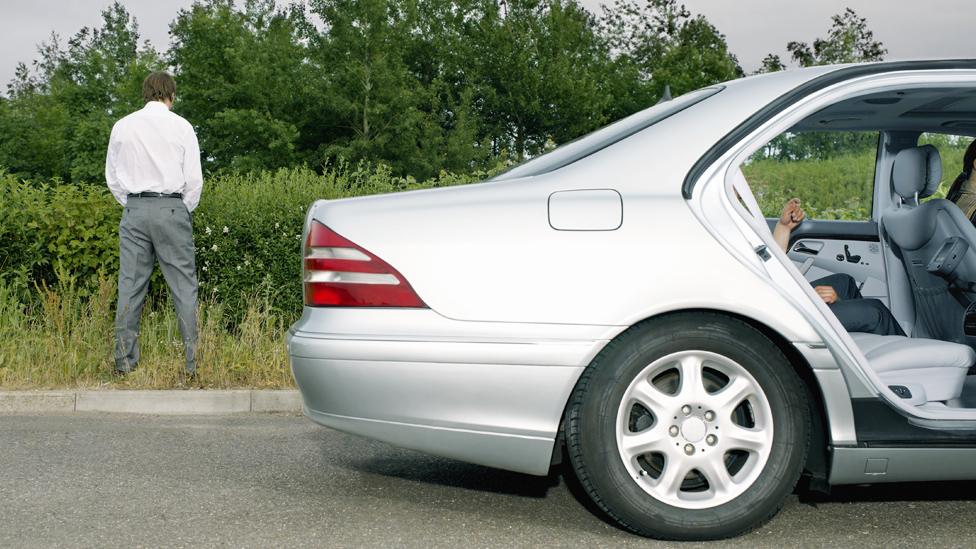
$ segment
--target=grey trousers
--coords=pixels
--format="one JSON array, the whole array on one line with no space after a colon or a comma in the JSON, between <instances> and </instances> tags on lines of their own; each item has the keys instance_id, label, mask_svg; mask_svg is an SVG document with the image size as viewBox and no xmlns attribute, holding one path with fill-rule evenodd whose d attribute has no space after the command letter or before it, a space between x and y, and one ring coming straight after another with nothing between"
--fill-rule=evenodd
<instances>
[{"instance_id":1,"label":"grey trousers","mask_svg":"<svg viewBox=\"0 0 976 549\"><path fill-rule=\"evenodd\" d=\"M850 275L838 273L810 282L812 286L828 286L833 287L838 296L838 300L828 306L847 331L872 333L882 335L906 335L888 308L880 300L863 298L856 282Z\"/></svg>"},{"instance_id":2,"label":"grey trousers","mask_svg":"<svg viewBox=\"0 0 976 549\"><path fill-rule=\"evenodd\" d=\"M115 369L121 372L129 372L137 366L140 356L138 340L141 315L155 261L158 260L176 309L179 330L185 348L187 372L196 372L197 318L196 312L198 287L195 264L195 255L190 215L180 198L151 198L129 197L119 226L120 248L120 260L117 307L115 321L116 342L115 349Z\"/></svg>"}]
</instances>

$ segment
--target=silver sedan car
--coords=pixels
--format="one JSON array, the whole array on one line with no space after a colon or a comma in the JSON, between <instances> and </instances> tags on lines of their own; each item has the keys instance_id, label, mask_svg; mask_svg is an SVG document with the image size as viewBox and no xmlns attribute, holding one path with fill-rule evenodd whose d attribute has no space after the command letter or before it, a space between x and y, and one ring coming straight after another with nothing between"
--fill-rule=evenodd
<instances>
[{"instance_id":1,"label":"silver sedan car","mask_svg":"<svg viewBox=\"0 0 976 549\"><path fill-rule=\"evenodd\" d=\"M547 475L555 465L572 472L599 509L624 530L663 539L713 539L739 535L771 518L798 484L825 491L831 485L976 478L976 340L976 230L956 204L932 196L942 182L940 149L919 136L951 134L955 140L976 134L976 60L902 62L822 67L749 77L689 93L646 109L478 184L314 203L305 222L303 317L289 330L288 353L307 416L322 425L438 455L533 475ZM756 151L783 151L778 138L866 131L873 139L866 176L864 220L807 219L794 229L785 248L770 233L777 218L762 211L758 180L749 180ZM883 302L906 335L849 332L809 281L830 274L847 274L865 296Z\"/></svg>"}]
</instances>

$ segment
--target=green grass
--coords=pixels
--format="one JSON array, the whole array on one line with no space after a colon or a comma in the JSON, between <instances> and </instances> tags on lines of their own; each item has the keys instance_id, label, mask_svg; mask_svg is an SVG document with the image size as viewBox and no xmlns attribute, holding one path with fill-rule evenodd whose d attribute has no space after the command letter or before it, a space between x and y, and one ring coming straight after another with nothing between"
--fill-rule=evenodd
<instances>
[{"instance_id":1,"label":"green grass","mask_svg":"<svg viewBox=\"0 0 976 549\"><path fill-rule=\"evenodd\" d=\"M799 197L809 218L827 220L870 220L875 170L875 152L868 151L863 153L836 156L825 160L815 159L796 161L783 161L771 159L754 160L743 166L742 170L765 216L777 218L783 205L790 199ZM943 181L933 198L943 198L960 170L965 147L940 144L943 167Z\"/></svg>"},{"instance_id":2,"label":"green grass","mask_svg":"<svg viewBox=\"0 0 976 549\"><path fill-rule=\"evenodd\" d=\"M69 281L54 288L39 288L37 301L31 306L22 305L7 287L0 285L0 387L7 389L72 388L170 388L178 385L178 374L183 366L184 357L173 307L165 301L148 303L143 315L140 339L142 355L138 370L123 379L112 377L115 283L102 277L92 296L85 296ZM288 366L284 337L290 320L273 311L270 302L252 298L241 320L229 327L221 303L205 298L200 305L200 331L198 366L200 385L207 388L286 388L294 385Z\"/></svg>"}]
</instances>

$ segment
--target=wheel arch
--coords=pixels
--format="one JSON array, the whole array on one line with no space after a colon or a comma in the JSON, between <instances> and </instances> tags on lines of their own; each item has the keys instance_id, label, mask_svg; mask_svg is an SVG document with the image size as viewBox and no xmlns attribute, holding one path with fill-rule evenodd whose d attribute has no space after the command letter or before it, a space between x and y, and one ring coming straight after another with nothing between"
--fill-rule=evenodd
<instances>
[{"instance_id":1,"label":"wheel arch","mask_svg":"<svg viewBox=\"0 0 976 549\"><path fill-rule=\"evenodd\" d=\"M706 308L687 308L673 310L653 315L636 322L619 333L605 344L603 348L645 322L666 317L687 314L708 314L722 316L742 322L759 332L773 343L784 355L807 389L808 400L815 413L812 415L809 451L804 468L809 487L826 491L826 480L829 475L829 425L826 413L826 405L822 389L814 374L812 366L793 344L776 329L753 318L727 310ZM551 463L554 467L564 462L565 443L564 424L569 398L562 412L552 455ZM602 348L592 359L591 364L603 352Z\"/></svg>"}]
</instances>

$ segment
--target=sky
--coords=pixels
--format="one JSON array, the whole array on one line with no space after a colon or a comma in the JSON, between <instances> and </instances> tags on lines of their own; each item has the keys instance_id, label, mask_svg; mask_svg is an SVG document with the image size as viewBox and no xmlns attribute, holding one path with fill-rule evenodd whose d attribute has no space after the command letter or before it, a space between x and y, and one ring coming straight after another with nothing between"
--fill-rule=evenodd
<instances>
[{"instance_id":1,"label":"sky","mask_svg":"<svg viewBox=\"0 0 976 549\"><path fill-rule=\"evenodd\" d=\"M726 36L730 48L747 73L755 70L767 53L777 53L787 62L786 43L793 40L808 42L826 35L831 16L851 7L868 20L869 27L888 49L887 60L922 58L976 57L976 8L971 0L722 0L683 0L690 12L702 14ZM29 62L36 58L37 45L55 31L62 37L62 44L82 26L99 26L101 10L111 4L111 0L0 0L0 90L5 90L18 61ZM124 0L124 5L138 21L142 37L151 41L157 49L164 50L169 46L168 26L180 9L190 5L193 0ZM583 5L599 13L601 0L580 0Z\"/></svg>"}]
</instances>

